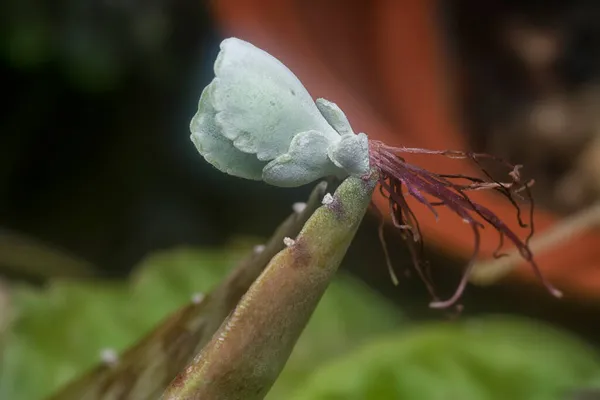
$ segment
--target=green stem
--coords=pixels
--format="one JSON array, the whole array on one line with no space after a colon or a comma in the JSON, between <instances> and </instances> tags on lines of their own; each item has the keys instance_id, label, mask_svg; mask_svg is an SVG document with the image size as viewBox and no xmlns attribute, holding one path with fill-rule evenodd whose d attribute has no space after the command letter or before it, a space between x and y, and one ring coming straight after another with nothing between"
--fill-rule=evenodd
<instances>
[{"instance_id":1,"label":"green stem","mask_svg":"<svg viewBox=\"0 0 600 400\"><path fill-rule=\"evenodd\" d=\"M177 376L163 395L164 400L202 399L207 400L262 399L274 383L284 366L297 340L338 268L370 203L375 181L349 177L338 188L331 203L320 207L307 222L293 244L276 255L261 275L253 284L230 316L226 319L212 339L185 370Z\"/></svg>"},{"instance_id":2,"label":"green stem","mask_svg":"<svg viewBox=\"0 0 600 400\"><path fill-rule=\"evenodd\" d=\"M47 400L107 400L116 398L139 399L157 399L173 379L210 340L252 284L264 270L271 259L284 248L283 239L288 236L296 237L311 215L319 208L327 186L327 182L321 182L315 186L306 204L305 209L300 212L295 211L278 227L261 252L254 252L244 260L213 290L199 303L192 302L181 307L166 318L143 338L120 355L117 365L100 364L86 374L64 386ZM190 267L203 267L199 265Z\"/></svg>"}]
</instances>

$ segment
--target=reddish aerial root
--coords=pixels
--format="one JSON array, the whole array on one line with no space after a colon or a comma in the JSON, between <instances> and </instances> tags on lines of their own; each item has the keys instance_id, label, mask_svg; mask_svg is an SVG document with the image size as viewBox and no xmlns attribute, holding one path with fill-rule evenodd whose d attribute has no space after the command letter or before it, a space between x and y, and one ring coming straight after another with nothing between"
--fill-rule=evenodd
<instances>
[{"instance_id":1,"label":"reddish aerial root","mask_svg":"<svg viewBox=\"0 0 600 400\"><path fill-rule=\"evenodd\" d=\"M488 154L454 151L438 151L414 148L390 147L378 141L369 141L370 165L378 171L380 191L388 200L390 213L394 227L400 230L401 235L408 245L414 266L427 287L434 300L429 306L436 308L445 308L455 305L462 295L479 252L481 239L480 230L489 225L499 233L499 245L494 254L495 258L503 256L499 252L504 243L504 238L508 238L517 248L522 257L530 264L539 279L553 296L562 297L561 292L552 286L541 273L529 245L529 241L534 233L533 212L534 205L530 190L532 181L522 182L520 175L520 165L513 165ZM471 227L474 239L474 250L456 290L449 299L441 301L437 299L426 268L422 266L423 239L417 218L406 200L407 195L426 207L438 218L437 207L447 207ZM479 178L455 174L441 174L428 171L406 161L398 154L414 154L435 155L472 160L481 170L485 178ZM479 190L493 190L504 196L516 209L516 217L520 226L529 229L528 237L524 241L494 213L486 207L471 200L467 193ZM509 170L510 183L502 183L494 179L490 175L480 164L480 159L490 159L506 166ZM516 199L522 191L530 203L528 223L524 223L521 209ZM392 280L397 284L397 278L391 265L381 223L379 231L379 236L382 242Z\"/></svg>"}]
</instances>

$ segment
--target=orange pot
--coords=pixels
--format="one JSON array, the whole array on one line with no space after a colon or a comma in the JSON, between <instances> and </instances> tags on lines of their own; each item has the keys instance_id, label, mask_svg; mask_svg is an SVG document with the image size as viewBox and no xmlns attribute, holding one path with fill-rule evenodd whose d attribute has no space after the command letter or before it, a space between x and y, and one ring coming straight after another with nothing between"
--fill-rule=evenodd
<instances>
[{"instance_id":1,"label":"orange pot","mask_svg":"<svg viewBox=\"0 0 600 400\"><path fill-rule=\"evenodd\" d=\"M390 145L436 149L464 149L468 146L455 120L448 88L449 81L435 16L436 1L428 0L364 0L360 1L326 0L216 0L213 10L225 36L235 36L251 42L277 57L299 77L314 97L324 97L337 103L346 112L355 130L366 132L370 138L383 141ZM566 296L600 300L600 234L587 233L577 236L555 248L537 256L542 271ZM448 211L441 210L439 223L428 212L417 212L426 241L458 257L470 257L473 244L470 227ZM438 157L420 157L413 162L432 171L477 173L469 162ZM511 228L518 230L514 209L509 204L490 192L477 199L496 212ZM534 213L538 235L558 219L549 212L539 210ZM483 234L482 256L491 255L497 244L497 233L489 229ZM508 278L538 284L529 267L516 269ZM382 197L375 199L384 210L388 206Z\"/></svg>"}]
</instances>

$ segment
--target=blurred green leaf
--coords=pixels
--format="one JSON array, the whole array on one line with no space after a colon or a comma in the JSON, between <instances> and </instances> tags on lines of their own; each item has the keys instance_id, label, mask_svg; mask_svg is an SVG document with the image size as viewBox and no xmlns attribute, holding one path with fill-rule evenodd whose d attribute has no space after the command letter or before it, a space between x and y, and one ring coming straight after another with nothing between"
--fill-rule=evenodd
<instances>
[{"instance_id":1,"label":"blurred green leaf","mask_svg":"<svg viewBox=\"0 0 600 400\"><path fill-rule=\"evenodd\" d=\"M14 289L12 300L18 314L11 328L0 368L0 398L36 400L50 394L59 387L99 362L103 350L110 349L119 352L131 345L164 317L189 301L196 291L207 291L221 279L241 256L241 251L216 251L181 249L152 256L142 265L130 288L126 283L108 282L79 282L57 281L42 291L23 286Z\"/></svg>"},{"instance_id":2,"label":"blurred green leaf","mask_svg":"<svg viewBox=\"0 0 600 400\"><path fill-rule=\"evenodd\" d=\"M124 283L96 282L84 283L57 281L44 290L38 290L23 286L13 290L13 301L19 312L13 326L0 368L0 399L34 400L43 398L99 362L102 351L109 348L119 352L130 346L168 314L189 301L194 292L207 292L224 277L244 252L240 249L232 251L214 251L183 249L161 253L148 258L139 269L130 286ZM400 325L400 313L378 295L354 280L344 277L336 280L325 294L285 368L268 398L279 399L292 392L319 363L333 359L367 340L372 335L387 332Z\"/></svg>"},{"instance_id":3,"label":"blurred green leaf","mask_svg":"<svg viewBox=\"0 0 600 400\"><path fill-rule=\"evenodd\" d=\"M44 280L54 278L90 278L96 274L94 266L88 262L66 251L58 249L39 240L4 228L0 228L0 272L26 277L37 280Z\"/></svg>"},{"instance_id":4,"label":"blurred green leaf","mask_svg":"<svg viewBox=\"0 0 600 400\"><path fill-rule=\"evenodd\" d=\"M283 238L288 236L295 237L315 210L320 206L327 184L323 182L315 186L302 212L295 211L279 225L271 237L258 252L253 250L230 272L203 297L196 293L159 322L118 356L113 347L103 353L110 362L100 362L52 394L52 400L107 400L118 399L141 400L158 397L172 380L208 341L271 259L284 248ZM187 277L186 269L211 268L202 264L203 258L183 257L181 274L149 274L142 269L142 276L136 280L131 293L125 294L131 298L138 298L139 306L133 313L142 313L149 302L140 300L135 289L139 287L150 287L149 291L140 291L151 295L150 304L155 298L170 297L160 292L186 285ZM251 246L241 244L236 249L232 246L216 254L227 250L229 255L241 253L240 248L246 249ZM174 276L178 278L173 282L168 281ZM148 280L157 282L149 285ZM168 252L165 257L171 258Z\"/></svg>"},{"instance_id":5,"label":"blurred green leaf","mask_svg":"<svg viewBox=\"0 0 600 400\"><path fill-rule=\"evenodd\" d=\"M319 365L332 360L353 350L384 333L392 331L405 323L398 309L379 295L352 278L342 275L331 283L321 300L304 332L298 341L286 366L266 398L274 400L288 398L298 387L304 387L305 380Z\"/></svg>"},{"instance_id":6,"label":"blurred green leaf","mask_svg":"<svg viewBox=\"0 0 600 400\"><path fill-rule=\"evenodd\" d=\"M439 399L484 400L488 399L535 400L564 399L574 389L590 385L597 381L600 371L600 360L593 350L577 340L550 327L531 321L512 319L490 318L486 319L426 325L376 340L350 355L316 370L297 392L293 400L374 399L416 399L420 400Z\"/></svg>"}]
</instances>

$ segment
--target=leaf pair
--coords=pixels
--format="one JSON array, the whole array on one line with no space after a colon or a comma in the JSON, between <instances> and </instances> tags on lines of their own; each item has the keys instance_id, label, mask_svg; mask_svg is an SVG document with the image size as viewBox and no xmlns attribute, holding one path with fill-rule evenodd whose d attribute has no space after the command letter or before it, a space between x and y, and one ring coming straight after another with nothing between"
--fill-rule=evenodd
<instances>
[{"instance_id":1,"label":"leaf pair","mask_svg":"<svg viewBox=\"0 0 600 400\"><path fill-rule=\"evenodd\" d=\"M355 135L346 117L338 106L324 99L313 100L298 78L282 63L269 54L251 44L235 38L228 38L221 43L221 50L214 65L215 79L202 91L198 111L191 121L191 138L198 150L208 162L225 173L246 179L261 180L274 186L291 187L303 185L328 176L344 177L350 175L360 176L369 173L368 140L365 134Z\"/></svg>"}]
</instances>

